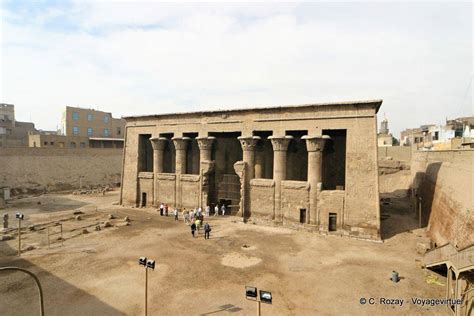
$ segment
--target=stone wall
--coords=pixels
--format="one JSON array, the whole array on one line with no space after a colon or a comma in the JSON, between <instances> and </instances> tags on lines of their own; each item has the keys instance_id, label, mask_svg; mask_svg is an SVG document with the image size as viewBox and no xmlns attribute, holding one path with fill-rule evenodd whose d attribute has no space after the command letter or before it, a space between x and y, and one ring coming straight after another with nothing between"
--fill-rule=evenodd
<instances>
[{"instance_id":1,"label":"stone wall","mask_svg":"<svg viewBox=\"0 0 474 316\"><path fill-rule=\"evenodd\" d=\"M290 181L282 181L282 192L281 201L282 205L281 209L285 220L288 220L296 222L300 222L300 209L306 209L306 216L309 216L309 183L301 181Z\"/></svg>"},{"instance_id":2,"label":"stone wall","mask_svg":"<svg viewBox=\"0 0 474 316\"><path fill-rule=\"evenodd\" d=\"M122 149L98 149L40 148L0 148L0 186L10 187L12 194L27 193L77 189L80 185L80 177L83 176L82 181L83 186L107 185L120 183L120 177L122 165Z\"/></svg>"},{"instance_id":3,"label":"stone wall","mask_svg":"<svg viewBox=\"0 0 474 316\"><path fill-rule=\"evenodd\" d=\"M414 153L411 169L414 187L417 193L422 199L422 223L427 226L427 232L433 241L439 246L451 242L458 250L474 244L474 170L474 150L450 150L448 151L422 151Z\"/></svg>"},{"instance_id":4,"label":"stone wall","mask_svg":"<svg viewBox=\"0 0 474 316\"><path fill-rule=\"evenodd\" d=\"M271 179L252 179L250 183L251 187L250 194L252 208L251 209L251 215L254 215L267 218L268 219L273 219L275 181Z\"/></svg>"},{"instance_id":5,"label":"stone wall","mask_svg":"<svg viewBox=\"0 0 474 316\"><path fill-rule=\"evenodd\" d=\"M410 162L412 158L412 147L410 146L387 146L385 147L378 147L378 156L379 160L383 160L388 157L391 157L393 160L406 162Z\"/></svg>"},{"instance_id":6,"label":"stone wall","mask_svg":"<svg viewBox=\"0 0 474 316\"><path fill-rule=\"evenodd\" d=\"M339 229L343 227L344 223L344 191L340 190L333 190L329 191L322 191L319 193L318 200L319 213L321 226L326 230L327 230L329 222L329 214L333 213L337 214L337 228Z\"/></svg>"}]
</instances>

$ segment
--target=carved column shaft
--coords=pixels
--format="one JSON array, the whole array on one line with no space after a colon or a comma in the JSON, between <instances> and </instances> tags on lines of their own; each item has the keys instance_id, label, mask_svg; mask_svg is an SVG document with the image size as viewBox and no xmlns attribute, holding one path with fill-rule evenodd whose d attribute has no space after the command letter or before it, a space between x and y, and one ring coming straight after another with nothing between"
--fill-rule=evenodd
<instances>
[{"instance_id":1,"label":"carved column shaft","mask_svg":"<svg viewBox=\"0 0 474 316\"><path fill-rule=\"evenodd\" d=\"M175 166L176 170L176 174L185 174L186 172L186 152L188 144L189 138L187 137L175 137L171 140L173 140L176 152L176 161Z\"/></svg>"},{"instance_id":2,"label":"carved column shaft","mask_svg":"<svg viewBox=\"0 0 474 316\"><path fill-rule=\"evenodd\" d=\"M281 206L281 181L286 179L287 159L287 150L289 143L293 137L291 136L281 136L283 137L270 136L269 139L271 140L274 153L273 176L275 183L275 200L274 219L282 221Z\"/></svg>"},{"instance_id":3,"label":"carved column shaft","mask_svg":"<svg viewBox=\"0 0 474 316\"><path fill-rule=\"evenodd\" d=\"M250 136L248 137L242 136L238 138L241 144L243 153L243 161L245 165L245 181L243 182L244 188L242 192L244 196L241 196L241 199L243 199L244 203L241 203L243 207L242 211L242 215L245 219L250 216L250 181L254 176L255 153L255 149L260 138L261 137L255 136Z\"/></svg>"},{"instance_id":4,"label":"carved column shaft","mask_svg":"<svg viewBox=\"0 0 474 316\"><path fill-rule=\"evenodd\" d=\"M176 206L180 208L183 207L182 200L181 174L186 174L186 152L188 144L189 138L187 137L174 137L172 139L174 143L176 153L175 162L176 183L175 187L176 197Z\"/></svg>"},{"instance_id":5,"label":"carved column shaft","mask_svg":"<svg viewBox=\"0 0 474 316\"><path fill-rule=\"evenodd\" d=\"M317 197L318 189L317 191L318 183L322 183L322 155L326 141L331 137L324 135L322 136L305 136L302 138L306 140L306 145L308 153L308 173L307 177L310 184L310 209L308 213L307 223L318 225L319 223L319 213L317 209Z\"/></svg>"},{"instance_id":6,"label":"carved column shaft","mask_svg":"<svg viewBox=\"0 0 474 316\"><path fill-rule=\"evenodd\" d=\"M150 140L152 145L153 151L153 168L154 174L161 173L163 172L163 162L164 150L167 140L166 138L162 137L151 137Z\"/></svg>"},{"instance_id":7,"label":"carved column shaft","mask_svg":"<svg viewBox=\"0 0 474 316\"><path fill-rule=\"evenodd\" d=\"M212 157L212 146L215 140L215 137L210 136L208 137L202 137L196 138L200 152L200 198L199 202L200 206L204 209L209 204L208 201L210 187L209 186L209 174L213 172L214 162L211 161Z\"/></svg>"}]
</instances>

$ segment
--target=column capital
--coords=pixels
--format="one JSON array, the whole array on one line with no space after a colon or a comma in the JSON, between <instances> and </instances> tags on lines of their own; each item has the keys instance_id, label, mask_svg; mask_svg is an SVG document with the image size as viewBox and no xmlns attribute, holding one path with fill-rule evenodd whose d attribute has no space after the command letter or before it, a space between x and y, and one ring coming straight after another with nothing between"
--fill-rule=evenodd
<instances>
[{"instance_id":1,"label":"column capital","mask_svg":"<svg viewBox=\"0 0 474 316\"><path fill-rule=\"evenodd\" d=\"M308 136L306 135L301 138L306 140L306 145L308 153L309 152L315 152L320 151L321 153L324 149L325 144L329 139L330 141L330 137L326 135L316 136Z\"/></svg>"},{"instance_id":2,"label":"column capital","mask_svg":"<svg viewBox=\"0 0 474 316\"><path fill-rule=\"evenodd\" d=\"M196 138L197 143L200 150L211 150L212 148L213 143L216 138L212 136L207 136L209 137L200 137Z\"/></svg>"},{"instance_id":3,"label":"column capital","mask_svg":"<svg viewBox=\"0 0 474 316\"><path fill-rule=\"evenodd\" d=\"M293 138L293 136L286 135L288 136L269 136L268 139L270 139L272 144L273 150L276 151L286 151L288 147L289 143Z\"/></svg>"},{"instance_id":4,"label":"column capital","mask_svg":"<svg viewBox=\"0 0 474 316\"><path fill-rule=\"evenodd\" d=\"M151 137L150 140L154 151L155 150L164 150L164 148L168 139L164 137Z\"/></svg>"},{"instance_id":5,"label":"column capital","mask_svg":"<svg viewBox=\"0 0 474 316\"><path fill-rule=\"evenodd\" d=\"M175 150L185 150L187 147L188 141L191 139L188 137L174 137L172 138L175 148Z\"/></svg>"},{"instance_id":6,"label":"column capital","mask_svg":"<svg viewBox=\"0 0 474 316\"><path fill-rule=\"evenodd\" d=\"M261 138L262 137L256 136L247 136L249 137L243 136L239 136L238 139L240 141L242 148L243 151L252 151L256 149L257 143Z\"/></svg>"}]
</instances>

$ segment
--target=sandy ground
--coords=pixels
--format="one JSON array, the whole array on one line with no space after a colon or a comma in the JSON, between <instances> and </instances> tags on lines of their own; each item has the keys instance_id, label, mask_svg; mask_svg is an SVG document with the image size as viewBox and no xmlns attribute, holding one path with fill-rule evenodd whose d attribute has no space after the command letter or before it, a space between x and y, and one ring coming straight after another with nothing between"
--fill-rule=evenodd
<instances>
[{"instance_id":1,"label":"sandy ground","mask_svg":"<svg viewBox=\"0 0 474 316\"><path fill-rule=\"evenodd\" d=\"M36 273L43 285L46 315L144 315L144 295L145 269L138 265L138 257L143 256L156 260L156 269L148 272L148 303L149 315L254 315L257 311L257 304L244 298L244 285L250 285L273 292L273 305L262 304L262 315L448 315L446 307L421 307L411 303L412 298L444 298L444 286L426 283L426 277L433 273L420 269L415 262L422 257L416 253L416 241L423 237L423 231L417 228L408 200L396 199L384 208L382 219L384 242L378 243L290 230L279 227L268 227L242 223L235 217L210 217L209 222L212 227L211 239L205 240L202 234L193 239L189 229L182 221L175 222L172 217L162 217L153 209L124 208L114 204L119 197L116 191L103 196L50 195L13 201L7 210L10 214L23 210L27 216L24 226L62 220L65 239L62 246L56 239L48 249L46 229L24 233L23 249L32 246L36 248L16 257L17 239L0 242L0 266L15 266L24 267ZM32 280L21 273L0 273L0 315L34 315L38 309L38 296ZM114 214L116 218L111 220L113 227L95 231L95 226L106 221L109 214ZM405 300L402 306L380 304L380 298ZM401 280L398 284L390 281L392 269L400 272ZM76 221L72 212L77 209L83 210L82 220ZM361 298L374 298L374 305L360 303ZM131 220L130 226L125 226L123 219L127 215ZM9 225L16 227L17 222L12 218ZM50 231L59 232L58 225ZM83 229L88 229L88 233L83 235Z\"/></svg>"}]
</instances>

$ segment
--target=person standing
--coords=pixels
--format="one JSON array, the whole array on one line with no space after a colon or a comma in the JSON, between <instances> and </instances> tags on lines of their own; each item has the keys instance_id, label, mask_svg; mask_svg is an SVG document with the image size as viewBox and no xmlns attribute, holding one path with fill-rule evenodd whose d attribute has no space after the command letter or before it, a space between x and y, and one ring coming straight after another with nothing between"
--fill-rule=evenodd
<instances>
[{"instance_id":1,"label":"person standing","mask_svg":"<svg viewBox=\"0 0 474 316\"><path fill-rule=\"evenodd\" d=\"M197 224L193 223L191 225L191 232L193 237L195 237L196 225Z\"/></svg>"},{"instance_id":2,"label":"person standing","mask_svg":"<svg viewBox=\"0 0 474 316\"><path fill-rule=\"evenodd\" d=\"M164 208L164 206L162 202L160 205L160 216L163 216Z\"/></svg>"},{"instance_id":3,"label":"person standing","mask_svg":"<svg viewBox=\"0 0 474 316\"><path fill-rule=\"evenodd\" d=\"M174 217L175 221L178 221L178 211L175 207L174 212Z\"/></svg>"},{"instance_id":4,"label":"person standing","mask_svg":"<svg viewBox=\"0 0 474 316\"><path fill-rule=\"evenodd\" d=\"M207 205L205 211L205 216L208 217L209 217L210 213L210 207L211 206Z\"/></svg>"},{"instance_id":5,"label":"person standing","mask_svg":"<svg viewBox=\"0 0 474 316\"><path fill-rule=\"evenodd\" d=\"M217 203L214 209L214 216L218 216L219 210L218 204Z\"/></svg>"},{"instance_id":6,"label":"person standing","mask_svg":"<svg viewBox=\"0 0 474 316\"><path fill-rule=\"evenodd\" d=\"M168 206L169 205L165 204L165 216L168 216Z\"/></svg>"},{"instance_id":7,"label":"person standing","mask_svg":"<svg viewBox=\"0 0 474 316\"><path fill-rule=\"evenodd\" d=\"M210 237L211 228L209 224L206 222L205 226L204 224L205 239L209 239Z\"/></svg>"},{"instance_id":8,"label":"person standing","mask_svg":"<svg viewBox=\"0 0 474 316\"><path fill-rule=\"evenodd\" d=\"M226 211L226 208L224 203L221 208L222 216L224 216Z\"/></svg>"}]
</instances>

